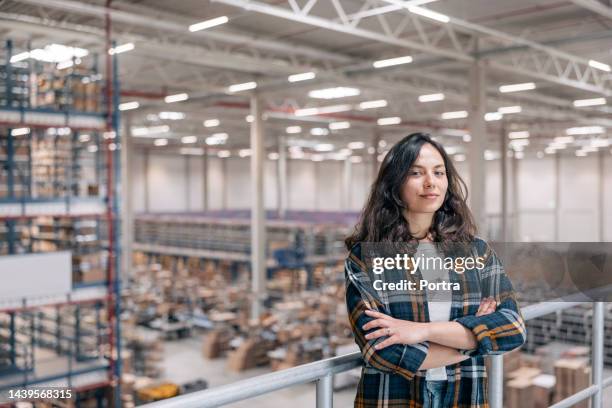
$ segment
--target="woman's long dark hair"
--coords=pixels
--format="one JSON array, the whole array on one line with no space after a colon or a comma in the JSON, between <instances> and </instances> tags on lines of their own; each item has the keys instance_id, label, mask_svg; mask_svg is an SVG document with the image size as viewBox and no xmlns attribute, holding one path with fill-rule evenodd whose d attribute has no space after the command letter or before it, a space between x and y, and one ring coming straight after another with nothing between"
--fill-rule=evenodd
<instances>
[{"instance_id":1,"label":"woman's long dark hair","mask_svg":"<svg viewBox=\"0 0 612 408\"><path fill-rule=\"evenodd\" d=\"M467 188L441 144L431 139L428 134L415 133L407 136L392 147L383 160L376 179L372 186L368 199L353 233L344 240L348 250L360 242L404 242L417 241L420 237L414 237L410 232L408 221L404 218L403 211L406 206L401 199L401 190L409 171L416 160L423 145L428 142L440 153L444 161L448 183L448 188L442 206L436 211L429 232L434 242L458 242L467 243L472 241L476 233L476 226L472 215L467 205Z\"/></svg>"}]
</instances>

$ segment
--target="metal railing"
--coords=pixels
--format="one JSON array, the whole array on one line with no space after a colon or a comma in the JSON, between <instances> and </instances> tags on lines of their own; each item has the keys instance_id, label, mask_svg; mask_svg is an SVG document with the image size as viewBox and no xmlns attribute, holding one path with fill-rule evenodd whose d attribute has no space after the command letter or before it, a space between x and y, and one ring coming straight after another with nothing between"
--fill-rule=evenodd
<instances>
[{"instance_id":1,"label":"metal railing","mask_svg":"<svg viewBox=\"0 0 612 408\"><path fill-rule=\"evenodd\" d=\"M293 386L312 382L316 382L316 408L331 408L333 404L333 375L362 366L361 352L356 352L262 375L206 390L144 405L147 408L174 408L217 407L262 395ZM603 380L604 312L604 302L593 302L592 374L592 385L556 403L548 408L565 408L591 397L591 408L603 408L602 395L604 389L612 384L612 377ZM503 408L503 355L490 356L492 361L489 377L490 408ZM521 309L525 320L529 320L585 303L586 302L547 302L530 305Z\"/></svg>"}]
</instances>

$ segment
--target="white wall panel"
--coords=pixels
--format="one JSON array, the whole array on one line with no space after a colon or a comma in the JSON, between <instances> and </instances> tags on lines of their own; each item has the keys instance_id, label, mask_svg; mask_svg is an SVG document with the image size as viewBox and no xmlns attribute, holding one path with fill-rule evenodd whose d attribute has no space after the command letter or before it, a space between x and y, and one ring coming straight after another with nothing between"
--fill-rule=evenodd
<instances>
[{"instance_id":1,"label":"white wall panel","mask_svg":"<svg viewBox=\"0 0 612 408\"><path fill-rule=\"evenodd\" d=\"M227 180L226 184L227 192L228 208L232 209L251 208L251 195L252 193L250 175L250 159L244 158L229 158L225 159L227 167Z\"/></svg>"},{"instance_id":2,"label":"white wall panel","mask_svg":"<svg viewBox=\"0 0 612 408\"><path fill-rule=\"evenodd\" d=\"M316 206L316 176L314 162L307 160L287 160L288 182L288 208L298 210L314 210Z\"/></svg>"},{"instance_id":3,"label":"white wall panel","mask_svg":"<svg viewBox=\"0 0 612 408\"><path fill-rule=\"evenodd\" d=\"M612 171L612 155L605 154L604 162L604 211L603 215L604 231L604 241L612 241Z\"/></svg>"},{"instance_id":4,"label":"white wall panel","mask_svg":"<svg viewBox=\"0 0 612 408\"><path fill-rule=\"evenodd\" d=\"M316 183L316 192L315 196L316 200L315 209L322 211L341 211L341 197L343 190L343 162L334 160L315 163Z\"/></svg>"},{"instance_id":5,"label":"white wall panel","mask_svg":"<svg viewBox=\"0 0 612 408\"><path fill-rule=\"evenodd\" d=\"M149 195L150 211L183 211L187 208L186 197L187 181L185 175L185 163L182 156L177 156L158 154L151 154L149 160Z\"/></svg>"},{"instance_id":6,"label":"white wall panel","mask_svg":"<svg viewBox=\"0 0 612 408\"><path fill-rule=\"evenodd\" d=\"M598 237L598 214L598 179L597 162L594 156L584 157L561 157L561 185L559 241L596 241Z\"/></svg>"},{"instance_id":7,"label":"white wall panel","mask_svg":"<svg viewBox=\"0 0 612 408\"><path fill-rule=\"evenodd\" d=\"M208 178L208 203L209 209L219 209L223 208L224 198L224 192L226 184L224 171L223 171L225 159L209 157L208 162L208 169L209 173Z\"/></svg>"},{"instance_id":8,"label":"white wall panel","mask_svg":"<svg viewBox=\"0 0 612 408\"><path fill-rule=\"evenodd\" d=\"M187 211L199 211L203 210L203 191L204 169L203 156L184 156L188 163L188 199L189 197Z\"/></svg>"},{"instance_id":9,"label":"white wall panel","mask_svg":"<svg viewBox=\"0 0 612 408\"><path fill-rule=\"evenodd\" d=\"M132 189L130 193L132 196L132 207L134 212L137 213L145 211L145 195L146 189L145 185L146 177L145 179L144 158L144 151L141 150L133 153L128 161L129 165L128 171L132 171Z\"/></svg>"},{"instance_id":10,"label":"white wall panel","mask_svg":"<svg viewBox=\"0 0 612 408\"><path fill-rule=\"evenodd\" d=\"M365 205L371 186L373 180L371 178L370 167L363 163L353 163L351 171L350 202L349 208L346 211L361 211Z\"/></svg>"}]
</instances>

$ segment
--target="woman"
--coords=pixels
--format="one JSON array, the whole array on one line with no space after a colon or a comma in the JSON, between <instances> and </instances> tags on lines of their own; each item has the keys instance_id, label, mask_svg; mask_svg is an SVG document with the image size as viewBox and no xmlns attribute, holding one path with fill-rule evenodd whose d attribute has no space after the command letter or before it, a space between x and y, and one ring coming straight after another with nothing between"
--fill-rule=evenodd
<instances>
[{"instance_id":1,"label":"woman","mask_svg":"<svg viewBox=\"0 0 612 408\"><path fill-rule=\"evenodd\" d=\"M346 298L350 322L364 361L354 407L488 407L486 375L483 356L507 352L524 344L526 337L525 326L510 283L497 256L486 242L476 237L476 227L466 203L467 189L442 146L425 134L415 133L404 138L389 151L382 164L354 233L345 240L350 253L345 263L346 285ZM407 276L421 279L430 273L459 284L459 290L446 291L447 299L439 302L427 301L436 294L430 290L420 297L403 293L374 289L365 246L369 243L405 243L418 253L433 248L437 255L471 253L481 260L479 267L464 268L461 274L458 268L414 268ZM449 250L455 244L464 250Z\"/></svg>"}]
</instances>

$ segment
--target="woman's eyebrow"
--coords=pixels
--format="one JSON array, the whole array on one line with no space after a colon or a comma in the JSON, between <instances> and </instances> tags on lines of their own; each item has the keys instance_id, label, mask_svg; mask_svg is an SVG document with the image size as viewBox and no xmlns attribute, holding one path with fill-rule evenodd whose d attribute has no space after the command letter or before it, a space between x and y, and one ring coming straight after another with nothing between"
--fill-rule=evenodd
<instances>
[{"instance_id":1,"label":"woman's eyebrow","mask_svg":"<svg viewBox=\"0 0 612 408\"><path fill-rule=\"evenodd\" d=\"M421 165L415 164L410 168L420 168L422 169L426 167ZM443 164L439 164L433 167L434 169L442 167L443 168L446 166Z\"/></svg>"}]
</instances>

